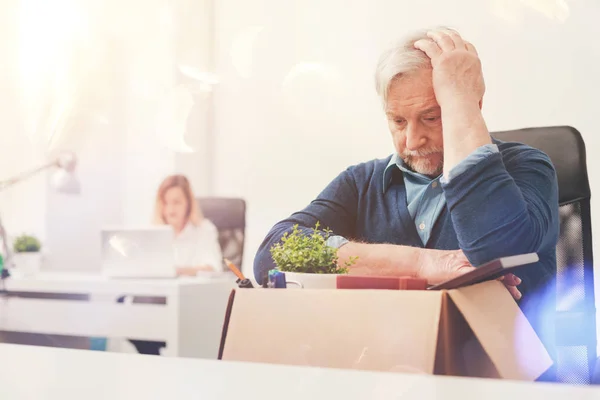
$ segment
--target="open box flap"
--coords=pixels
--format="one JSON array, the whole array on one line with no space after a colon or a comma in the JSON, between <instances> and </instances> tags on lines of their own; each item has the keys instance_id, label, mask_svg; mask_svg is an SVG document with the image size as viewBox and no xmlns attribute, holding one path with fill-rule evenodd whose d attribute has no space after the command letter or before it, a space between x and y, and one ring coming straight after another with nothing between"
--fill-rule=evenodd
<instances>
[{"instance_id":1,"label":"open box flap","mask_svg":"<svg viewBox=\"0 0 600 400\"><path fill-rule=\"evenodd\" d=\"M435 367L434 374L439 375L462 376L496 378L501 378L492 361L481 345L471 328L460 311L447 293L443 297Z\"/></svg>"},{"instance_id":2,"label":"open box flap","mask_svg":"<svg viewBox=\"0 0 600 400\"><path fill-rule=\"evenodd\" d=\"M548 353L528 321L510 294L502 283L498 281L491 281L448 291L451 298L462 314L502 378L520 380L534 381L548 369L553 363Z\"/></svg>"},{"instance_id":3,"label":"open box flap","mask_svg":"<svg viewBox=\"0 0 600 400\"><path fill-rule=\"evenodd\" d=\"M248 361L280 364L383 371L433 373L443 292L412 291L334 290L305 290L238 290L233 302L222 356L222 360Z\"/></svg>"}]
</instances>

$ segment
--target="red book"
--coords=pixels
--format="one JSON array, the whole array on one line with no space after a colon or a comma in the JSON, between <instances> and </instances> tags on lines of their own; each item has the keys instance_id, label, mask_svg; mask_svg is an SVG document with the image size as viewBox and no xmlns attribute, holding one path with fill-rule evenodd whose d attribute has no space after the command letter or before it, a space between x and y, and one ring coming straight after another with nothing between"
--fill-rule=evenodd
<instances>
[{"instance_id":1,"label":"red book","mask_svg":"<svg viewBox=\"0 0 600 400\"><path fill-rule=\"evenodd\" d=\"M365 276L343 275L338 275L336 278L336 285L337 289L372 289L395 290L427 290L427 283L426 279L415 278L411 277L398 277L376 276Z\"/></svg>"}]
</instances>

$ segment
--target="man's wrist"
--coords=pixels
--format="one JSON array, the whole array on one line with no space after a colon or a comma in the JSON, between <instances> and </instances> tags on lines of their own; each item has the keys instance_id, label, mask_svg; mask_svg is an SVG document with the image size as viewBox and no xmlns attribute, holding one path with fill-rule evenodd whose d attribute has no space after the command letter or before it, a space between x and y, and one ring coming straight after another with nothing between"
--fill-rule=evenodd
<instances>
[{"instance_id":1,"label":"man's wrist","mask_svg":"<svg viewBox=\"0 0 600 400\"><path fill-rule=\"evenodd\" d=\"M481 110L477 109L468 109L459 107L455 107L446 111L442 111L442 116L443 136L444 140L451 140L452 144L459 144L462 142L468 142L478 137L485 137L486 140L490 140L486 125ZM443 146L446 147L445 141Z\"/></svg>"},{"instance_id":2,"label":"man's wrist","mask_svg":"<svg viewBox=\"0 0 600 400\"><path fill-rule=\"evenodd\" d=\"M470 154L478 148L492 142L489 132L478 104L457 102L456 104L442 108L442 117L444 148L444 158L443 175L447 176L450 171Z\"/></svg>"},{"instance_id":3,"label":"man's wrist","mask_svg":"<svg viewBox=\"0 0 600 400\"><path fill-rule=\"evenodd\" d=\"M464 99L454 96L442 102L438 102L443 116L445 112L449 116L457 114L461 115L470 114L474 115L481 114L481 109L480 102L476 100L467 98Z\"/></svg>"},{"instance_id":4,"label":"man's wrist","mask_svg":"<svg viewBox=\"0 0 600 400\"><path fill-rule=\"evenodd\" d=\"M393 261L399 259L403 260L402 264L404 264L403 268L403 274L406 270L407 275L411 277L420 277L422 273L422 265L424 249L416 247L400 245L394 245L394 249L397 254L393 257L392 262L398 265L401 263Z\"/></svg>"}]
</instances>

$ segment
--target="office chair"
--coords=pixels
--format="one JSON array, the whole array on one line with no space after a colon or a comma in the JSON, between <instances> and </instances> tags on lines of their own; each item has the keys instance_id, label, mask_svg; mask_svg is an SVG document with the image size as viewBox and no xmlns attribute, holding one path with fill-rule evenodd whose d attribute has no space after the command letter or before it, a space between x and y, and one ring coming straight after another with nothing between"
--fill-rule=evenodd
<instances>
[{"instance_id":1,"label":"office chair","mask_svg":"<svg viewBox=\"0 0 600 400\"><path fill-rule=\"evenodd\" d=\"M494 137L502 141L519 142L541 150L549 156L556 170L559 188L560 234L557 250L557 280L556 341L556 379L560 382L579 384L588 384L592 382L592 376L596 361L596 312L595 307L590 200L591 194L587 175L585 146L580 133L574 128L567 126L554 126L523 129L490 133Z\"/></svg>"},{"instance_id":2,"label":"office chair","mask_svg":"<svg viewBox=\"0 0 600 400\"><path fill-rule=\"evenodd\" d=\"M217 228L219 232L219 240L224 257L232 261L240 270L242 266L244 246L246 218L246 202L242 199L232 198L206 197L197 199L199 205L205 217L211 221Z\"/></svg>"}]
</instances>

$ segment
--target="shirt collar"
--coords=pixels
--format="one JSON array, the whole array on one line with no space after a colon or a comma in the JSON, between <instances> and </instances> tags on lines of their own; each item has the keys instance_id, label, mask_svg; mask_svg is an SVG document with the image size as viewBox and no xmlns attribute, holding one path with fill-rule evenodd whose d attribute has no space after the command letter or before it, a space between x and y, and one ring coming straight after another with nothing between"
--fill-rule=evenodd
<instances>
[{"instance_id":1,"label":"shirt collar","mask_svg":"<svg viewBox=\"0 0 600 400\"><path fill-rule=\"evenodd\" d=\"M402 171L403 175L413 179L414 181L428 183L440 177L432 178L426 175L421 174L411 170L404 162L402 158L395 152L391 157L388 164L384 170L383 179L383 192L384 194L392 183L392 175L396 168Z\"/></svg>"}]
</instances>

